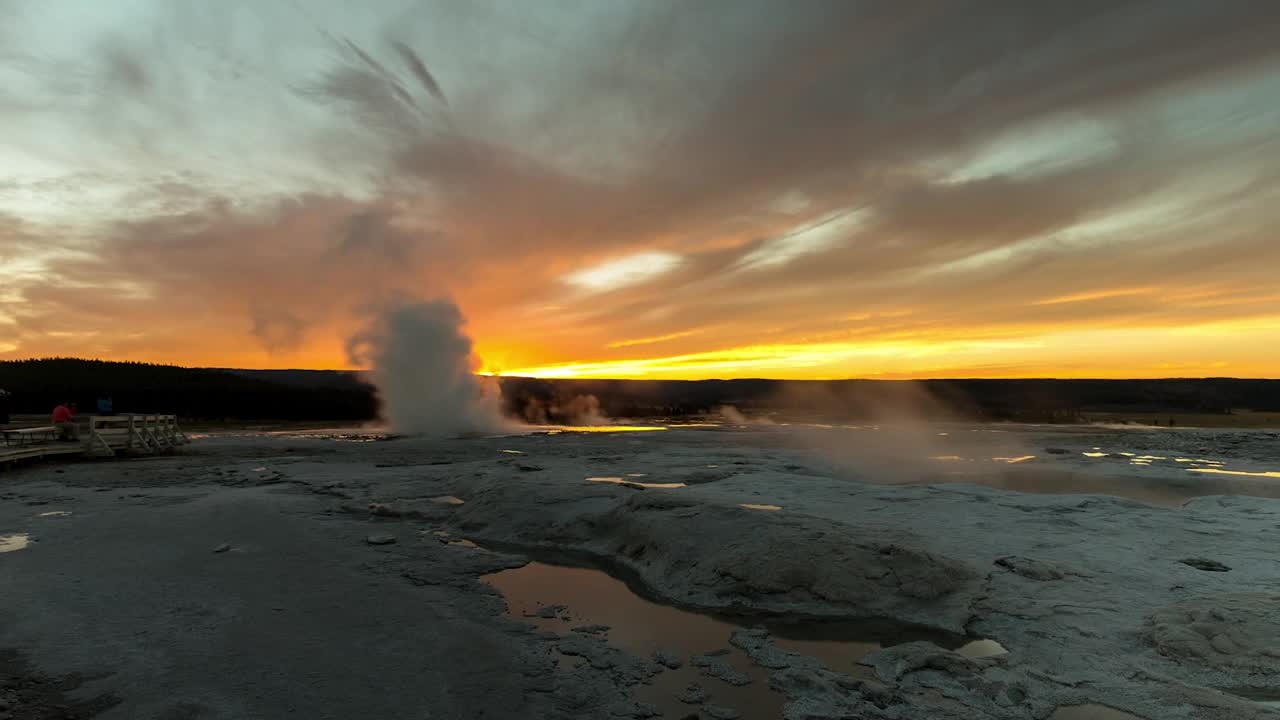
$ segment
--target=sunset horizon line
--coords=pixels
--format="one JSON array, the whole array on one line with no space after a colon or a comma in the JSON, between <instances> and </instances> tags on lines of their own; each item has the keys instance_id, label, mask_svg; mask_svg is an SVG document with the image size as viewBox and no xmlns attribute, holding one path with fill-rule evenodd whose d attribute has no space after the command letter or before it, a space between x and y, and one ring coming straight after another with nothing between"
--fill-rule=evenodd
<instances>
[{"instance_id":1,"label":"sunset horizon line","mask_svg":"<svg viewBox=\"0 0 1280 720\"><path fill-rule=\"evenodd\" d=\"M923 374L917 376L899 375L885 378L884 374L804 377L784 377L765 375L741 375L686 377L604 376L589 375L577 376L546 374L535 374L519 371L501 372L478 370L474 374L481 377L574 381L720 382L733 381L812 382L870 381L889 382L936 381L1158 381L1219 380L1243 380L1280 381L1280 377L1260 375L1057 375L1031 374L981 375L957 375ZM359 374L372 372L367 368L287 366L273 367L246 367L219 365L188 364L130 359L72 356L34 356L19 358L0 359L0 364L53 361L74 361L112 363L131 363L194 370L263 372L327 372Z\"/></svg>"}]
</instances>

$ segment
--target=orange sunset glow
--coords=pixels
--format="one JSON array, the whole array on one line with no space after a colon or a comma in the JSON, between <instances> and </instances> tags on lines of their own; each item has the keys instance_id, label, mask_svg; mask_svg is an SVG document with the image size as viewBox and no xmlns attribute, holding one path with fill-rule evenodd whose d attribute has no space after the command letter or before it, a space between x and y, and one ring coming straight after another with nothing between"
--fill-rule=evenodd
<instances>
[{"instance_id":1,"label":"orange sunset glow","mask_svg":"<svg viewBox=\"0 0 1280 720\"><path fill-rule=\"evenodd\" d=\"M316 4L307 26L283 8L263 11L274 39L237 41L187 11L152 1L125 13L86 11L74 20L84 42L41 36L58 11L32 4L1 35L14 50L0 65L12 82L0 152L0 359L69 356L221 367L358 368L347 342L379 308L403 298L451 298L464 313L480 372L562 378L1266 377L1280 375L1280 237L1280 61L1273 38L1234 10L1207 19L1155 6L1138 19L1141 37L1107 35L1027 6L1008 11L1024 32L993 43L974 16L937 9L862 21L856 9L751 7L732 28L700 13L668 24L666 6L609 5L586 17L560 5L517 7L503 20L496 9L442 9L432 22ZM157 47L147 29L160 26L184 42ZM1196 67L1177 61L1192 35L1200 48ZM303 27L343 27L342 38Z\"/></svg>"}]
</instances>

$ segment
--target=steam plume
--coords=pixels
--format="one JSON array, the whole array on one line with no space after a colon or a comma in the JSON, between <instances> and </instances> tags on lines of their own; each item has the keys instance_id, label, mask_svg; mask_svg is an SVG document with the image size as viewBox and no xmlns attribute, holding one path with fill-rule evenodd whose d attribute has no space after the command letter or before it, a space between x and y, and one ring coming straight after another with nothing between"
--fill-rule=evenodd
<instances>
[{"instance_id":1,"label":"steam plume","mask_svg":"<svg viewBox=\"0 0 1280 720\"><path fill-rule=\"evenodd\" d=\"M487 383L474 374L479 362L473 353L471 340L463 333L464 318L455 304L448 300L400 302L388 307L375 317L366 329L349 339L346 350L353 363L370 368L383 408L384 416L394 431L406 434L450 435L463 433L494 432L507 429L501 414L501 392L497 382Z\"/></svg>"},{"instance_id":2,"label":"steam plume","mask_svg":"<svg viewBox=\"0 0 1280 720\"><path fill-rule=\"evenodd\" d=\"M536 397L527 398L519 414L525 422L536 425L559 424L574 426L596 426L612 424L612 420L603 412L599 399L594 395L576 395L568 399L555 399L547 400Z\"/></svg>"},{"instance_id":3,"label":"steam plume","mask_svg":"<svg viewBox=\"0 0 1280 720\"><path fill-rule=\"evenodd\" d=\"M750 424L759 425L770 425L774 424L773 420L766 416L749 416L741 411L733 405L727 404L718 407L715 411L726 423L737 425L746 425Z\"/></svg>"}]
</instances>

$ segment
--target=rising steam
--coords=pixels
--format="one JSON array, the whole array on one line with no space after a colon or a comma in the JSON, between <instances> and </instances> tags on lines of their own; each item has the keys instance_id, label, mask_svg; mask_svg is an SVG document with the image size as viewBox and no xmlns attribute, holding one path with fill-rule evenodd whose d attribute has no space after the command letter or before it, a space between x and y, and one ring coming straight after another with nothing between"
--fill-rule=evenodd
<instances>
[{"instance_id":1,"label":"rising steam","mask_svg":"<svg viewBox=\"0 0 1280 720\"><path fill-rule=\"evenodd\" d=\"M399 302L385 308L373 318L367 328L348 340L347 351L353 364L369 368L381 402L384 416L395 432L409 434L449 435L503 431L507 426L501 415L501 392L497 383L483 380L474 373L480 363L473 353L471 340L463 331L464 318L455 304L448 300Z\"/></svg>"},{"instance_id":2,"label":"rising steam","mask_svg":"<svg viewBox=\"0 0 1280 720\"><path fill-rule=\"evenodd\" d=\"M594 395L576 395L568 399L552 399L548 400L535 397L526 398L519 415L525 422L535 425L558 424L572 426L602 426L614 422L603 412L599 399Z\"/></svg>"},{"instance_id":3,"label":"rising steam","mask_svg":"<svg viewBox=\"0 0 1280 720\"><path fill-rule=\"evenodd\" d=\"M766 416L750 416L744 413L732 405L726 404L720 406L715 409L715 414L719 415L726 423L733 425L770 425L774 424L773 420Z\"/></svg>"}]
</instances>

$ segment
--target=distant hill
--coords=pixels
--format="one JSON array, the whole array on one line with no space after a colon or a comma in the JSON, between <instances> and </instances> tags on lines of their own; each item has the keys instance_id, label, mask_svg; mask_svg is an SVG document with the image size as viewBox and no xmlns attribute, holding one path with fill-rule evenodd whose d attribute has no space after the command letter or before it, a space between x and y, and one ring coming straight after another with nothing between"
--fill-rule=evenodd
<instances>
[{"instance_id":1,"label":"distant hill","mask_svg":"<svg viewBox=\"0 0 1280 720\"><path fill-rule=\"evenodd\" d=\"M1224 414L1240 410L1280 411L1280 380L1226 379L1086 380L1022 379L972 379L901 381L860 380L804 381L755 379L686 381L550 380L510 377L501 379L507 404L515 412L529 405L565 407L573 396L595 395L604 414L615 417L674 416L708 413L725 404L747 413L777 412L783 416L851 420L905 413L916 416L948 416L1041 422L1071 422L1088 413L1179 413Z\"/></svg>"},{"instance_id":2,"label":"distant hill","mask_svg":"<svg viewBox=\"0 0 1280 720\"><path fill-rule=\"evenodd\" d=\"M297 369L273 369L267 370L223 368L209 368L214 371L229 373L242 377L295 387L319 389L340 389L347 390L363 388L367 389L368 385L360 379L357 373L345 371Z\"/></svg>"},{"instance_id":3,"label":"distant hill","mask_svg":"<svg viewBox=\"0 0 1280 720\"><path fill-rule=\"evenodd\" d=\"M1149 380L993 380L971 379L912 381L843 380L839 381L787 381L760 379L688 381L598 380L554 380L505 376L500 380L508 413L541 421L564 422L587 407L610 417L673 417L701 415L728 404L747 414L777 413L787 417L838 420L877 417L902 411L921 416L958 416L988 419L1070 423L1090 413L1176 413L1223 414L1243 410L1280 412L1280 381L1220 378ZM198 368L62 358L0 362L0 388L10 391L14 413L45 413L64 398L78 402L83 411L92 411L98 396L112 396L117 412L172 412L201 419L368 420L377 416L375 390L351 372L320 370L257 370Z\"/></svg>"},{"instance_id":4,"label":"distant hill","mask_svg":"<svg viewBox=\"0 0 1280 720\"><path fill-rule=\"evenodd\" d=\"M325 372L326 383L296 384L226 370L189 368L142 363L59 358L0 362L0 387L11 392L12 413L47 413L61 400L77 401L83 413L93 412L99 397L110 397L117 412L177 413L182 416L209 419L283 419L365 420L376 416L376 402L371 388L350 377L345 381Z\"/></svg>"}]
</instances>

